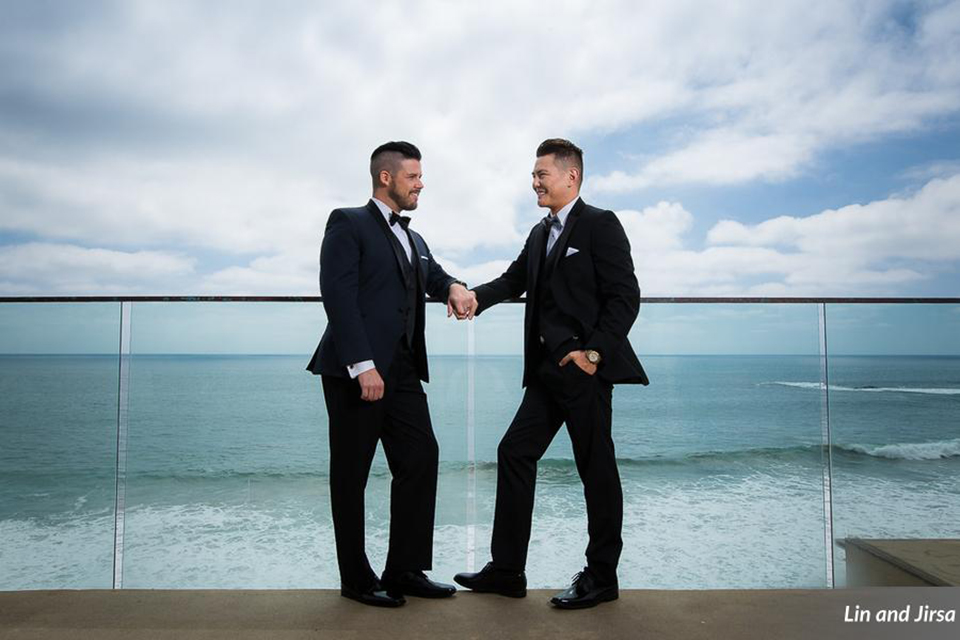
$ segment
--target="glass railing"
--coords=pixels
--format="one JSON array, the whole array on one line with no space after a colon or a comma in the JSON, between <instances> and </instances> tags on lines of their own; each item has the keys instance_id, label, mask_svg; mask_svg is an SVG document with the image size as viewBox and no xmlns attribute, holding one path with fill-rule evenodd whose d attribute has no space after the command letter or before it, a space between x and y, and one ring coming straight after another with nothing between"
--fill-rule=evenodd
<instances>
[{"instance_id":1,"label":"glass railing","mask_svg":"<svg viewBox=\"0 0 960 640\"><path fill-rule=\"evenodd\" d=\"M829 357L829 404L832 435L833 521L835 539L960 539L960 445L960 337L960 304L869 305L837 304L828 308L827 334L830 351L841 355ZM845 548L837 545L837 584L845 583Z\"/></svg>"},{"instance_id":2,"label":"glass railing","mask_svg":"<svg viewBox=\"0 0 960 640\"><path fill-rule=\"evenodd\" d=\"M0 412L0 589L61 588L110 588L113 584L116 494L119 305L115 303L58 304L0 303Z\"/></svg>"},{"instance_id":3,"label":"glass railing","mask_svg":"<svg viewBox=\"0 0 960 640\"><path fill-rule=\"evenodd\" d=\"M320 381L303 369L326 323L317 298L111 299L7 299L0 305L0 590L62 588L331 588L339 585L329 504L327 422ZM624 493L624 547L619 574L624 588L798 588L844 586L845 538L957 538L960 507L960 300L712 299L648 299L630 337L652 381L649 387L618 385L614 391L613 430ZM432 576L442 580L487 562L496 488L496 448L521 400L523 304L500 304L471 323L448 321L443 304L426 307L431 383L425 386L441 455ZM582 565L587 536L583 494L566 431L561 429L539 466L536 504L527 570L531 587L561 587ZM390 473L379 452L366 491L367 550L374 568L382 568L388 539Z\"/></svg>"}]
</instances>

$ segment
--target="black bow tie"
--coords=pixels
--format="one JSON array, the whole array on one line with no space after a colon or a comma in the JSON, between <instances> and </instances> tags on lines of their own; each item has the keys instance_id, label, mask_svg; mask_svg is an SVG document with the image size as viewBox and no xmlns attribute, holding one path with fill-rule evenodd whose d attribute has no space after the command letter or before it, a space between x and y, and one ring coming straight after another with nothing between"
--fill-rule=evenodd
<instances>
[{"instance_id":1,"label":"black bow tie","mask_svg":"<svg viewBox=\"0 0 960 640\"><path fill-rule=\"evenodd\" d=\"M391 226L392 226L399 222L399 223L404 230L407 230L411 219L409 216L403 216L399 215L395 212L391 212L389 221Z\"/></svg>"},{"instance_id":2,"label":"black bow tie","mask_svg":"<svg viewBox=\"0 0 960 640\"><path fill-rule=\"evenodd\" d=\"M543 218L542 223L547 230L550 231L551 227L555 227L559 230L562 230L562 225L559 219L559 217L552 214L549 214Z\"/></svg>"}]
</instances>

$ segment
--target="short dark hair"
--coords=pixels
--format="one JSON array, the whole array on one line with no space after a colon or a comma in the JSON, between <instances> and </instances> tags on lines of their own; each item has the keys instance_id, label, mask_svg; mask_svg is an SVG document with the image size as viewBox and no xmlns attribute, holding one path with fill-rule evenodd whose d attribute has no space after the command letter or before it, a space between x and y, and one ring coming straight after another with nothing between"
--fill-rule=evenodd
<instances>
[{"instance_id":1,"label":"short dark hair","mask_svg":"<svg viewBox=\"0 0 960 640\"><path fill-rule=\"evenodd\" d=\"M553 154L558 162L566 166L574 165L578 170L579 176L579 182L582 183L583 175L583 151L573 143L568 140L560 138L552 138L543 141L537 149L536 156L541 157L547 155Z\"/></svg>"},{"instance_id":2,"label":"short dark hair","mask_svg":"<svg viewBox=\"0 0 960 640\"><path fill-rule=\"evenodd\" d=\"M421 152L414 144L404 141L391 141L378 146L371 155L370 170L374 188L379 187L379 174L385 169L393 175L399 167L400 163L403 159L410 159L421 160Z\"/></svg>"}]
</instances>

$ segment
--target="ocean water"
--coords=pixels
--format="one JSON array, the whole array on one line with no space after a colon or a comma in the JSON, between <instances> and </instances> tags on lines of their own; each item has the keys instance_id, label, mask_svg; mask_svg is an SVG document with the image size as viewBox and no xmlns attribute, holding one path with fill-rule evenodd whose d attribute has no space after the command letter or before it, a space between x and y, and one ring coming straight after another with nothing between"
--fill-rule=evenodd
<instances>
[{"instance_id":1,"label":"ocean water","mask_svg":"<svg viewBox=\"0 0 960 640\"><path fill-rule=\"evenodd\" d=\"M620 568L621 586L639 588L827 587L826 558L833 553L839 585L843 583L843 549L825 542L823 400L819 359L805 356L660 356L643 358L652 386L621 386L614 391L614 433L625 497L624 550ZM123 578L126 588L312 588L338 585L327 483L327 425L319 379L303 371L305 358L286 356L136 356L131 357ZM117 397L116 356L0 356L0 589L109 587L112 583ZM831 357L829 394L832 435L833 537L958 537L960 526L960 357ZM496 446L520 401L520 357L432 357L432 382L426 387L441 456L433 577L443 579L487 561L496 483ZM560 587L582 566L587 532L582 490L563 429L540 465L528 575L532 587ZM367 490L367 544L374 567L381 567L386 550L390 475L379 454Z\"/></svg>"}]
</instances>

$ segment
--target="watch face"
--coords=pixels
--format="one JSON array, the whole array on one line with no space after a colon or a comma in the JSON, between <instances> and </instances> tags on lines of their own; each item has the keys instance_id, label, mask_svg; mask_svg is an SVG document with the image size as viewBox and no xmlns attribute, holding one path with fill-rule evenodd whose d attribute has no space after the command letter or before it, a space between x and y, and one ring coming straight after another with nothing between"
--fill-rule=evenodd
<instances>
[{"instance_id":1,"label":"watch face","mask_svg":"<svg viewBox=\"0 0 960 640\"><path fill-rule=\"evenodd\" d=\"M587 357L588 361L594 364L600 361L599 354L595 351L587 351Z\"/></svg>"}]
</instances>

